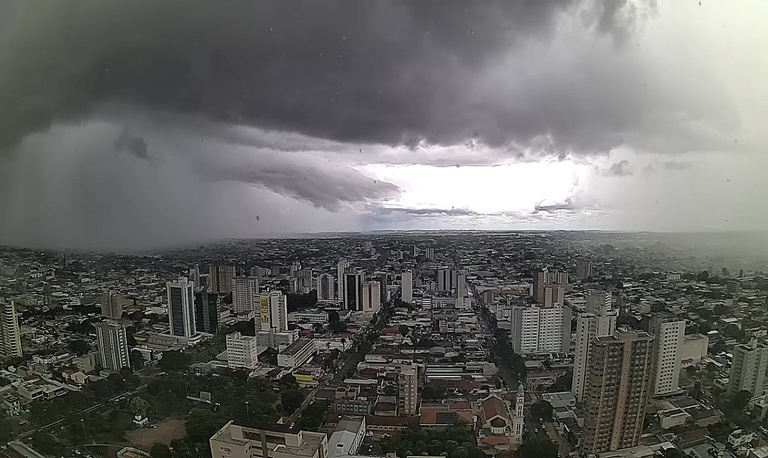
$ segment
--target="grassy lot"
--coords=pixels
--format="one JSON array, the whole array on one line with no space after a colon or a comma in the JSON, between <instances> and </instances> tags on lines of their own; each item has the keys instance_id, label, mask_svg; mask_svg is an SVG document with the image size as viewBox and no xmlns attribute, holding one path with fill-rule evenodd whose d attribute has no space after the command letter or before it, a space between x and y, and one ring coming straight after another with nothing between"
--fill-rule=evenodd
<instances>
[{"instance_id":1,"label":"grassy lot","mask_svg":"<svg viewBox=\"0 0 768 458\"><path fill-rule=\"evenodd\" d=\"M170 417L157 424L157 429L147 428L137 429L126 432L126 439L135 447L149 452L152 445L156 443L161 443L169 445L173 439L181 439L186 435L184 419L177 417Z\"/></svg>"}]
</instances>

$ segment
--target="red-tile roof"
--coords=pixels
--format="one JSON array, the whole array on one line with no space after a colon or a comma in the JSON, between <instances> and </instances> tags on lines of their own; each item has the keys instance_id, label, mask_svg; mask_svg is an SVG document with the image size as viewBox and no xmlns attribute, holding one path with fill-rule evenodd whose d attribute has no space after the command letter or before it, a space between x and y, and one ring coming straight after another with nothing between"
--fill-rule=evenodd
<instances>
[{"instance_id":1,"label":"red-tile roof","mask_svg":"<svg viewBox=\"0 0 768 458\"><path fill-rule=\"evenodd\" d=\"M492 395L481 402L481 407L483 418L487 421L497 416L501 416L507 420L511 420L511 416L507 407L503 400L494 395Z\"/></svg>"}]
</instances>

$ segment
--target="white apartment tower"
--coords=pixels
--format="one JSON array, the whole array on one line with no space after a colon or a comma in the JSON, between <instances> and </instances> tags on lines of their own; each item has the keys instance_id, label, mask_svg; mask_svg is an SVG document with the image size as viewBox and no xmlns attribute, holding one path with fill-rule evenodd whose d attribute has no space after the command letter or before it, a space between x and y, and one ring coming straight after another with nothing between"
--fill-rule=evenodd
<instances>
[{"instance_id":1,"label":"white apartment tower","mask_svg":"<svg viewBox=\"0 0 768 458\"><path fill-rule=\"evenodd\" d=\"M685 334L685 321L676 319L657 316L651 321L651 330L654 335L653 374L652 395L661 396L677 392L681 365L680 353Z\"/></svg>"},{"instance_id":2,"label":"white apartment tower","mask_svg":"<svg viewBox=\"0 0 768 458\"><path fill-rule=\"evenodd\" d=\"M733 350L733 360L729 380L727 394L731 396L743 390L748 391L756 396L763 393L766 389L766 373L768 370L768 347L763 344L758 343L757 339L753 338L748 344L740 344L735 346Z\"/></svg>"},{"instance_id":3,"label":"white apartment tower","mask_svg":"<svg viewBox=\"0 0 768 458\"><path fill-rule=\"evenodd\" d=\"M412 271L408 270L401 274L401 298L403 302L410 303L413 301L413 275Z\"/></svg>"},{"instance_id":4,"label":"white apartment tower","mask_svg":"<svg viewBox=\"0 0 768 458\"><path fill-rule=\"evenodd\" d=\"M570 344L570 334L571 312L570 308L563 306L544 307L534 306L514 306L512 310L512 345L515 352L524 355L567 351Z\"/></svg>"},{"instance_id":5,"label":"white apartment tower","mask_svg":"<svg viewBox=\"0 0 768 458\"><path fill-rule=\"evenodd\" d=\"M580 403L584 398L586 382L589 365L589 357L593 341L597 337L614 335L616 326L618 311L610 310L610 293L607 293L609 298L606 302L604 293L594 293L587 296L587 312L579 313L576 320L577 324L576 331L576 345L574 357L574 365L571 391Z\"/></svg>"},{"instance_id":6,"label":"white apartment tower","mask_svg":"<svg viewBox=\"0 0 768 458\"><path fill-rule=\"evenodd\" d=\"M97 344L103 370L118 371L124 367L130 367L130 362L128 345L126 327L116 322L107 320L96 324Z\"/></svg>"},{"instance_id":7,"label":"white apartment tower","mask_svg":"<svg viewBox=\"0 0 768 458\"><path fill-rule=\"evenodd\" d=\"M0 300L0 356L7 358L23 357L23 353L17 315L14 301L5 302Z\"/></svg>"},{"instance_id":8,"label":"white apartment tower","mask_svg":"<svg viewBox=\"0 0 768 458\"><path fill-rule=\"evenodd\" d=\"M254 369L259 365L258 357L260 352L257 346L257 337L249 336L244 336L238 332L234 332L226 335L226 344L228 367L234 369L242 368L249 369Z\"/></svg>"},{"instance_id":9,"label":"white apartment tower","mask_svg":"<svg viewBox=\"0 0 768 458\"><path fill-rule=\"evenodd\" d=\"M329 274L323 274L318 277L317 291L318 295L318 300L333 300L335 295L334 282L334 277Z\"/></svg>"},{"instance_id":10,"label":"white apartment tower","mask_svg":"<svg viewBox=\"0 0 768 458\"><path fill-rule=\"evenodd\" d=\"M167 282L167 301L169 325L170 325L169 334L174 336L183 337L193 337L196 333L194 301L194 282L190 281L185 277L180 277L175 281Z\"/></svg>"},{"instance_id":11,"label":"white apartment tower","mask_svg":"<svg viewBox=\"0 0 768 458\"><path fill-rule=\"evenodd\" d=\"M233 308L236 313L254 311L258 310L260 302L259 285L259 281L257 277L235 277L232 281L232 292Z\"/></svg>"},{"instance_id":12,"label":"white apartment tower","mask_svg":"<svg viewBox=\"0 0 768 458\"><path fill-rule=\"evenodd\" d=\"M381 307L381 284L377 281L368 281L363 284L363 294L362 311L366 313L377 313Z\"/></svg>"},{"instance_id":13,"label":"white apartment tower","mask_svg":"<svg viewBox=\"0 0 768 458\"><path fill-rule=\"evenodd\" d=\"M288 329L287 304L287 297L280 291L272 291L272 292L261 294L260 299L260 329L263 331L275 330L276 331L284 331Z\"/></svg>"}]
</instances>

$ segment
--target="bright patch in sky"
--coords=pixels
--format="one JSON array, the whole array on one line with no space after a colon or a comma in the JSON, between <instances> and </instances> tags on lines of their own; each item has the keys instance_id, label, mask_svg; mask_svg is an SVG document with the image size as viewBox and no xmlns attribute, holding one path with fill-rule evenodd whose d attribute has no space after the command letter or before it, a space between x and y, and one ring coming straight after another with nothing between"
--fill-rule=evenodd
<instances>
[{"instance_id":1,"label":"bright patch in sky","mask_svg":"<svg viewBox=\"0 0 768 458\"><path fill-rule=\"evenodd\" d=\"M488 214L507 212L532 212L537 205L563 203L572 197L580 178L586 174L588 167L568 161L552 161L508 164L492 166L450 167L437 167L422 165L389 165L375 164L359 167L364 174L398 185L402 191L398 196L382 204L387 207L410 209L459 209Z\"/></svg>"}]
</instances>

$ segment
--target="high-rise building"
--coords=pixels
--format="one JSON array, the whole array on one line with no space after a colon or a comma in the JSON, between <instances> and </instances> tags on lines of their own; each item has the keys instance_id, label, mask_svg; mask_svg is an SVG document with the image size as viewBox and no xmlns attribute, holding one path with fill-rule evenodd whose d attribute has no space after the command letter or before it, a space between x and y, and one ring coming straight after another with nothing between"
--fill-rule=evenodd
<instances>
[{"instance_id":1,"label":"high-rise building","mask_svg":"<svg viewBox=\"0 0 768 458\"><path fill-rule=\"evenodd\" d=\"M346 270L343 276L344 301L343 302L345 309L358 311L362 310L363 284L364 280L362 272L355 270Z\"/></svg>"},{"instance_id":2,"label":"high-rise building","mask_svg":"<svg viewBox=\"0 0 768 458\"><path fill-rule=\"evenodd\" d=\"M535 306L513 306L511 316L511 338L514 351L521 354L535 354L567 351L570 345L571 309L564 306L543 307Z\"/></svg>"},{"instance_id":3,"label":"high-rise building","mask_svg":"<svg viewBox=\"0 0 768 458\"><path fill-rule=\"evenodd\" d=\"M409 303L413 301L413 273L409 270L401 273L401 298L403 302Z\"/></svg>"},{"instance_id":4,"label":"high-rise building","mask_svg":"<svg viewBox=\"0 0 768 458\"><path fill-rule=\"evenodd\" d=\"M654 316L651 322L651 332L654 336L653 370L654 374L652 389L653 396L661 396L671 394L679 391L678 383L681 366L681 359L680 354L685 335L685 320L678 320L674 318L661 316Z\"/></svg>"},{"instance_id":5,"label":"high-rise building","mask_svg":"<svg viewBox=\"0 0 768 458\"><path fill-rule=\"evenodd\" d=\"M564 294L568 284L568 276L567 272L551 271L544 269L535 273L533 280L533 289L532 294L536 303L545 305L547 307L554 305L560 305L564 304Z\"/></svg>"},{"instance_id":6,"label":"high-rise building","mask_svg":"<svg viewBox=\"0 0 768 458\"><path fill-rule=\"evenodd\" d=\"M323 274L318 277L318 287L317 285L318 300L333 300L335 295L334 284L334 277L329 274Z\"/></svg>"},{"instance_id":7,"label":"high-rise building","mask_svg":"<svg viewBox=\"0 0 768 458\"><path fill-rule=\"evenodd\" d=\"M257 277L235 277L232 281L232 290L233 310L237 313L254 311L258 310L260 302L259 285L259 281Z\"/></svg>"},{"instance_id":8,"label":"high-rise building","mask_svg":"<svg viewBox=\"0 0 768 458\"><path fill-rule=\"evenodd\" d=\"M236 276L235 267L232 265L221 265L215 264L209 266L209 284L211 292L223 294L229 294L232 290L232 279Z\"/></svg>"},{"instance_id":9,"label":"high-rise building","mask_svg":"<svg viewBox=\"0 0 768 458\"><path fill-rule=\"evenodd\" d=\"M637 446L644 425L645 409L651 389L652 371L653 336L645 332L621 329L612 336L595 337L590 353L585 398L585 430L581 446L583 455L602 453Z\"/></svg>"},{"instance_id":10,"label":"high-rise building","mask_svg":"<svg viewBox=\"0 0 768 458\"><path fill-rule=\"evenodd\" d=\"M296 292L303 294L307 294L312 290L314 277L314 273L312 269L301 269L296 272Z\"/></svg>"},{"instance_id":11,"label":"high-rise building","mask_svg":"<svg viewBox=\"0 0 768 458\"><path fill-rule=\"evenodd\" d=\"M118 319L122 318L123 310L123 296L115 294L111 292L106 292L100 296L101 315L107 318Z\"/></svg>"},{"instance_id":12,"label":"high-rise building","mask_svg":"<svg viewBox=\"0 0 768 458\"><path fill-rule=\"evenodd\" d=\"M544 304L544 290L547 279L547 275L546 270L543 271L539 271L534 274L533 281L533 289L532 294L536 303Z\"/></svg>"},{"instance_id":13,"label":"high-rise building","mask_svg":"<svg viewBox=\"0 0 768 458\"><path fill-rule=\"evenodd\" d=\"M126 326L113 321L108 320L96 324L97 345L103 370L118 371L125 367L130 367L130 362Z\"/></svg>"},{"instance_id":14,"label":"high-rise building","mask_svg":"<svg viewBox=\"0 0 768 458\"><path fill-rule=\"evenodd\" d=\"M219 323L219 316L221 308L221 298L218 294L209 292L205 290L198 290L195 294L195 321L196 331L214 335L218 333Z\"/></svg>"},{"instance_id":15,"label":"high-rise building","mask_svg":"<svg viewBox=\"0 0 768 458\"><path fill-rule=\"evenodd\" d=\"M287 297L280 291L272 291L272 292L260 294L260 327L262 331L267 331L271 330L280 331L284 331L288 329L287 307Z\"/></svg>"},{"instance_id":16,"label":"high-rise building","mask_svg":"<svg viewBox=\"0 0 768 458\"><path fill-rule=\"evenodd\" d=\"M203 286L201 280L201 274L200 269L198 265L195 265L193 268L189 269L189 279L194 282L195 286L195 288L200 288Z\"/></svg>"},{"instance_id":17,"label":"high-rise building","mask_svg":"<svg viewBox=\"0 0 768 458\"><path fill-rule=\"evenodd\" d=\"M601 314L603 311L612 309L612 293L605 291L590 291L586 299L586 313Z\"/></svg>"},{"instance_id":18,"label":"high-rise building","mask_svg":"<svg viewBox=\"0 0 768 458\"><path fill-rule=\"evenodd\" d=\"M253 336L245 336L238 332L234 332L226 335L226 346L228 367L234 369L242 368L249 369L254 369L259 365L258 357L261 351L257 345L257 338Z\"/></svg>"},{"instance_id":19,"label":"high-rise building","mask_svg":"<svg viewBox=\"0 0 768 458\"><path fill-rule=\"evenodd\" d=\"M0 356L7 358L23 357L23 351L21 341L21 337L15 305L14 301L5 302L0 300Z\"/></svg>"},{"instance_id":20,"label":"high-rise building","mask_svg":"<svg viewBox=\"0 0 768 458\"><path fill-rule=\"evenodd\" d=\"M448 268L443 268L437 270L437 289L440 291L452 291L456 286L456 281L457 273L455 270Z\"/></svg>"},{"instance_id":21,"label":"high-rise building","mask_svg":"<svg viewBox=\"0 0 768 458\"><path fill-rule=\"evenodd\" d=\"M754 338L747 344L740 344L735 346L733 350L733 360L730 372L727 394L731 396L741 391L747 391L755 395L760 394L768 388L766 374L768 370L768 346L758 343L758 339Z\"/></svg>"},{"instance_id":22,"label":"high-rise building","mask_svg":"<svg viewBox=\"0 0 768 458\"><path fill-rule=\"evenodd\" d=\"M592 276L593 274L592 269L593 271L593 266L591 261L583 259L577 261L575 277L579 280L583 280Z\"/></svg>"},{"instance_id":23,"label":"high-rise building","mask_svg":"<svg viewBox=\"0 0 768 458\"><path fill-rule=\"evenodd\" d=\"M380 300L382 304L386 303L388 300L388 275L385 273L381 273L375 278L380 284L381 298Z\"/></svg>"},{"instance_id":24,"label":"high-rise building","mask_svg":"<svg viewBox=\"0 0 768 458\"><path fill-rule=\"evenodd\" d=\"M337 290L338 300L344 304L344 274L349 266L349 262L343 259L338 262L337 267Z\"/></svg>"},{"instance_id":25,"label":"high-rise building","mask_svg":"<svg viewBox=\"0 0 768 458\"><path fill-rule=\"evenodd\" d=\"M455 286L456 292L456 299L462 299L467 296L466 274L460 271L456 273L456 282Z\"/></svg>"},{"instance_id":26,"label":"high-rise building","mask_svg":"<svg viewBox=\"0 0 768 458\"><path fill-rule=\"evenodd\" d=\"M578 315L576 321L576 340L572 384L571 390L578 402L583 401L591 346L596 336L611 336L615 333L618 312L607 307L604 300L598 305L590 306L590 301L599 302L597 297L590 299L592 295L587 298L587 311Z\"/></svg>"},{"instance_id":27,"label":"high-rise building","mask_svg":"<svg viewBox=\"0 0 768 458\"><path fill-rule=\"evenodd\" d=\"M398 378L398 394L399 414L402 416L412 416L416 414L418 407L418 401L417 397L418 389L418 367L414 364L402 365Z\"/></svg>"},{"instance_id":28,"label":"high-rise building","mask_svg":"<svg viewBox=\"0 0 768 458\"><path fill-rule=\"evenodd\" d=\"M195 315L194 304L194 283L190 281L185 277L180 277L175 281L171 282L167 282L167 301L169 323L170 327L169 334L174 336L183 337L193 337L196 333Z\"/></svg>"},{"instance_id":29,"label":"high-rise building","mask_svg":"<svg viewBox=\"0 0 768 458\"><path fill-rule=\"evenodd\" d=\"M425 256L426 260L433 261L435 260L435 250L433 247L429 247L425 249Z\"/></svg>"},{"instance_id":30,"label":"high-rise building","mask_svg":"<svg viewBox=\"0 0 768 458\"><path fill-rule=\"evenodd\" d=\"M381 294L380 290L381 284L377 281L368 281L363 283L363 292L362 311L368 313L377 313L381 307Z\"/></svg>"}]
</instances>

